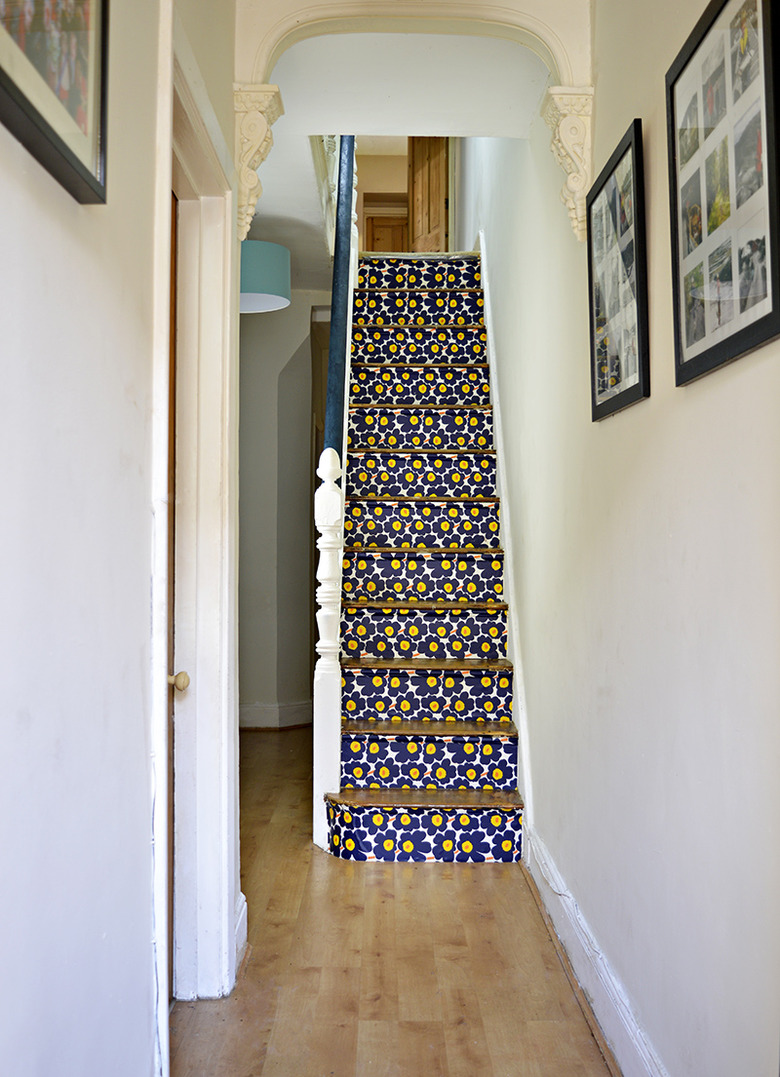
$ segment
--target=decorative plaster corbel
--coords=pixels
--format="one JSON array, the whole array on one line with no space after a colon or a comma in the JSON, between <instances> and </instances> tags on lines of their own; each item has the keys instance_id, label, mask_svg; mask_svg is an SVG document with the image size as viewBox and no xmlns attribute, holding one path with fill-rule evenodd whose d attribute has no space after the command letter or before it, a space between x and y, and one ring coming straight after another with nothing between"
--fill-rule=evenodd
<instances>
[{"instance_id":1,"label":"decorative plaster corbel","mask_svg":"<svg viewBox=\"0 0 780 1077\"><path fill-rule=\"evenodd\" d=\"M567 180L561 191L561 198L568 209L573 230L578 240L584 241L586 237L586 196L591 184L591 123L593 100L593 89L586 87L577 88L556 86L548 89L542 104L542 116L553 132L551 148L556 159L567 175Z\"/></svg>"},{"instance_id":2,"label":"decorative plaster corbel","mask_svg":"<svg viewBox=\"0 0 780 1077\"><path fill-rule=\"evenodd\" d=\"M256 204L262 189L256 169L268 155L273 142L271 126L284 111L279 88L274 85L234 84L235 133L236 141L235 149L239 176L238 204L238 237L240 241L246 237L253 218Z\"/></svg>"}]
</instances>

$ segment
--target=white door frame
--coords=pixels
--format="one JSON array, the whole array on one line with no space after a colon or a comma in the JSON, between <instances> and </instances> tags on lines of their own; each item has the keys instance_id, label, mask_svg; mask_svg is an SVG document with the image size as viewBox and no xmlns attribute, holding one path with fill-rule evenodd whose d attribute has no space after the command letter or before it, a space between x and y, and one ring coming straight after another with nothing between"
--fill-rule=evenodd
<instances>
[{"instance_id":1,"label":"white door frame","mask_svg":"<svg viewBox=\"0 0 780 1077\"><path fill-rule=\"evenodd\" d=\"M236 171L233 157L206 94L203 80L177 15L173 16L173 190L179 200L177 308L177 402L175 668L190 673L191 686L176 697L174 724L174 998L221 997L233 988L239 958L246 944L246 902L240 890L238 828L237 571L238 556L238 245L236 235ZM157 1017L160 1074L168 1073L168 995L160 968L165 959L166 894L158 881L154 889L158 982ZM167 840L155 811L155 844L159 854ZM156 576L161 572L161 558L156 558ZM156 524L156 546L163 541Z\"/></svg>"}]
</instances>

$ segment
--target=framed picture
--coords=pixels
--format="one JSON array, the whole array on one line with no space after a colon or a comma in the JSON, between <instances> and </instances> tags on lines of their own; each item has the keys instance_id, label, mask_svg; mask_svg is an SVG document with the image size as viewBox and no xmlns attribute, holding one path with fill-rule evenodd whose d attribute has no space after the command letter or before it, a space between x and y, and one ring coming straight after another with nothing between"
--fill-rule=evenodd
<instances>
[{"instance_id":1,"label":"framed picture","mask_svg":"<svg viewBox=\"0 0 780 1077\"><path fill-rule=\"evenodd\" d=\"M712 0L666 75L668 145L671 207L676 384L684 384L780 335L780 299L778 269L777 157L773 23L774 0Z\"/></svg>"},{"instance_id":2,"label":"framed picture","mask_svg":"<svg viewBox=\"0 0 780 1077\"><path fill-rule=\"evenodd\" d=\"M586 200L590 322L590 347L593 421L600 420L650 395L644 186L641 120L635 119L590 190Z\"/></svg>"},{"instance_id":3,"label":"framed picture","mask_svg":"<svg viewBox=\"0 0 780 1077\"><path fill-rule=\"evenodd\" d=\"M0 120L41 164L81 203L105 203L106 144L105 140L107 32L108 0L0 0Z\"/></svg>"}]
</instances>

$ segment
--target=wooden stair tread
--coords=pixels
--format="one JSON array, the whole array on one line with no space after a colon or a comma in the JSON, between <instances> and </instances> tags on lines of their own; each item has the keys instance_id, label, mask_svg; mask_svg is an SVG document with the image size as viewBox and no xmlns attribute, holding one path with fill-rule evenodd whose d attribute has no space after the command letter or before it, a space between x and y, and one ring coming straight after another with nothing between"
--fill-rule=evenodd
<instances>
[{"instance_id":1,"label":"wooden stair tread","mask_svg":"<svg viewBox=\"0 0 780 1077\"><path fill-rule=\"evenodd\" d=\"M325 793L326 803L347 805L356 808L416 808L436 810L461 809L474 811L480 809L501 809L514 810L523 808L523 800L518 792L480 789L447 790L395 789L365 789L352 788L341 790L337 793Z\"/></svg>"},{"instance_id":2,"label":"wooden stair tread","mask_svg":"<svg viewBox=\"0 0 780 1077\"><path fill-rule=\"evenodd\" d=\"M418 556L426 554L443 554L451 557L469 555L494 556L503 555L504 551L502 547L435 547L367 546L344 546L344 553L368 554L375 553L401 554Z\"/></svg>"},{"instance_id":3,"label":"wooden stair tread","mask_svg":"<svg viewBox=\"0 0 780 1077\"><path fill-rule=\"evenodd\" d=\"M513 722L508 721L503 722L495 721L478 722L459 720L437 720L425 721L405 719L393 721L383 720L348 720L342 721L342 732L348 734L370 734L378 736L412 736L417 738L473 736L491 737L500 736L517 740L518 734Z\"/></svg>"},{"instance_id":4,"label":"wooden stair tread","mask_svg":"<svg viewBox=\"0 0 780 1077\"><path fill-rule=\"evenodd\" d=\"M496 449L413 449L402 447L395 449L383 449L369 445L350 445L347 451L347 456L355 452L367 452L376 457L415 457L420 456L435 457L460 457L464 456L481 457L496 457Z\"/></svg>"},{"instance_id":5,"label":"wooden stair tread","mask_svg":"<svg viewBox=\"0 0 780 1077\"><path fill-rule=\"evenodd\" d=\"M466 611L474 609L487 609L493 611L506 611L508 607L506 602L452 601L443 600L439 601L417 601L413 599L366 600L342 598L342 608L359 608L397 610L419 610Z\"/></svg>"},{"instance_id":6,"label":"wooden stair tread","mask_svg":"<svg viewBox=\"0 0 780 1077\"><path fill-rule=\"evenodd\" d=\"M505 671L510 672L514 669L511 661L504 659L402 659L383 659L367 657L358 659L343 658L340 663L341 669L390 669L414 671L423 670L480 671Z\"/></svg>"},{"instance_id":7,"label":"wooden stair tread","mask_svg":"<svg viewBox=\"0 0 780 1077\"><path fill-rule=\"evenodd\" d=\"M351 364L352 368L391 369L417 370L424 371L432 369L443 369L468 371L482 369L488 369L489 363L470 363L448 362L443 363L393 362L374 362L353 360Z\"/></svg>"},{"instance_id":8,"label":"wooden stair tread","mask_svg":"<svg viewBox=\"0 0 780 1077\"><path fill-rule=\"evenodd\" d=\"M356 293L390 294L423 294L447 292L454 294L480 294L485 290L481 287L472 287L460 288L443 284L434 286L412 287L365 286L361 286L354 289Z\"/></svg>"},{"instance_id":9,"label":"wooden stair tread","mask_svg":"<svg viewBox=\"0 0 780 1077\"><path fill-rule=\"evenodd\" d=\"M475 323L443 322L423 323L411 321L397 321L379 320L368 322L353 321L353 330L386 329L413 329L417 330L428 329L446 329L450 328L460 330L472 329L484 331L486 326L482 323Z\"/></svg>"},{"instance_id":10,"label":"wooden stair tread","mask_svg":"<svg viewBox=\"0 0 780 1077\"><path fill-rule=\"evenodd\" d=\"M444 503L460 503L467 504L473 502L498 504L500 500L497 496L464 495L463 497L456 497L438 496L428 497L421 495L414 495L405 497L396 495L349 494L345 495L345 503L356 501L382 502L403 504L410 503L429 503L433 504Z\"/></svg>"},{"instance_id":11,"label":"wooden stair tread","mask_svg":"<svg viewBox=\"0 0 780 1077\"><path fill-rule=\"evenodd\" d=\"M422 411L426 410L443 411L454 411L467 410L491 413L493 409L490 405L468 404L464 403L446 404L429 404L425 403L399 404L394 403L390 404L380 403L353 403L349 404L349 410L353 411L369 409L387 411L408 411L413 410Z\"/></svg>"}]
</instances>

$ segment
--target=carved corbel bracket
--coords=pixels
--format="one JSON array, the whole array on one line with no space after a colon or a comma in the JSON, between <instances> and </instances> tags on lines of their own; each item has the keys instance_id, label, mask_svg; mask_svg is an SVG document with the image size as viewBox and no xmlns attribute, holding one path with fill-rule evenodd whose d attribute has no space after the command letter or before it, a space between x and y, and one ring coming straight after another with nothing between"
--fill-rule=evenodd
<instances>
[{"instance_id":1,"label":"carved corbel bracket","mask_svg":"<svg viewBox=\"0 0 780 1077\"><path fill-rule=\"evenodd\" d=\"M553 132L551 147L555 157L567 176L566 182L561 191L561 198L568 210L573 230L578 240L584 241L586 237L586 196L591 184L591 127L593 100L593 89L586 87L575 88L558 86L549 88L542 103L542 116Z\"/></svg>"},{"instance_id":2,"label":"carved corbel bracket","mask_svg":"<svg viewBox=\"0 0 780 1077\"><path fill-rule=\"evenodd\" d=\"M273 142L271 126L284 112L279 87L274 85L234 84L235 141L235 148L238 171L238 237L240 241L246 237L253 218L256 204L262 189L256 170L268 154Z\"/></svg>"}]
</instances>

